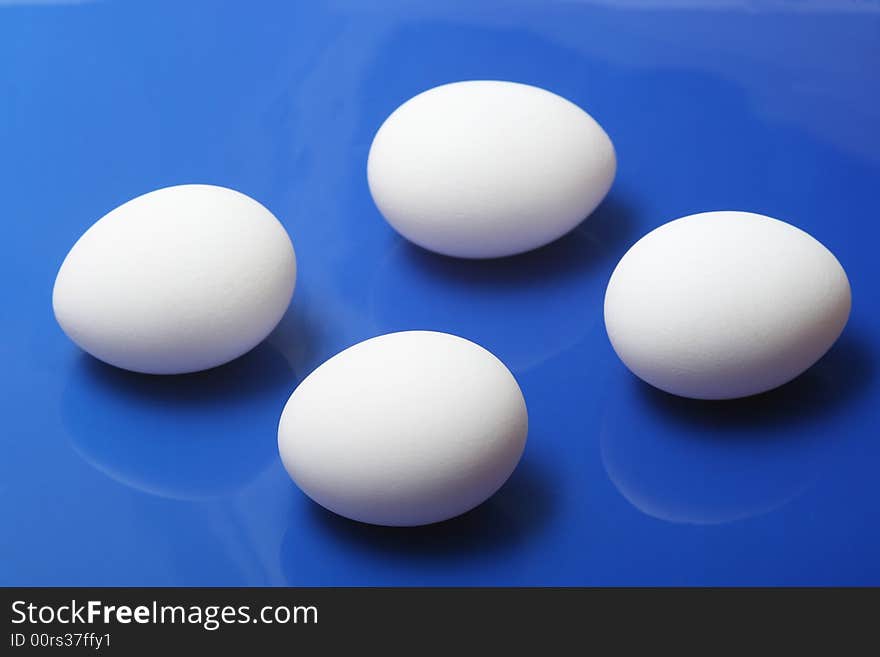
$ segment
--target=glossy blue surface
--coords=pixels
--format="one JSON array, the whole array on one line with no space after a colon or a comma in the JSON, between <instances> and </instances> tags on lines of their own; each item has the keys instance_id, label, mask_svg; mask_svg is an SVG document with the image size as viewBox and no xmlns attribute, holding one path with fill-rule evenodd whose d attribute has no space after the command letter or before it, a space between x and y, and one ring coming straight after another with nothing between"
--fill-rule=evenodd
<instances>
[{"instance_id":1,"label":"glossy blue surface","mask_svg":"<svg viewBox=\"0 0 880 657\"><path fill-rule=\"evenodd\" d=\"M627 0L441 3L400 0L260 3L0 0L0 205L4 225L0 467L0 583L42 585L284 585L880 584L880 434L878 198L880 168L880 3L870 0ZM490 502L460 519L421 529L383 529L347 522L312 505L290 482L277 456L275 429L283 404L299 380L336 351L378 333L414 328L446 330L478 341L509 364L526 394L532 426L523 462L507 485ZM602 325L602 297L613 265L638 236L675 217L711 209L743 209L782 218L812 233L838 256L851 278L855 306L842 339L820 363L794 383L759 398L724 403L693 402L654 392L630 375L612 352ZM248 357L208 373L168 378L133 375L101 364L79 352L54 323L50 302L55 273L69 247L90 224L118 204L154 188L189 182L221 183L252 195L280 217L296 245L301 271L293 306L277 331ZM371 138L383 119L406 98L439 83L472 78L510 79L549 88L587 109L610 132L619 153L619 174L607 202L573 234L537 252L501 261L463 262L434 256L403 243L382 221L369 196L364 167Z\"/></svg>"}]
</instances>

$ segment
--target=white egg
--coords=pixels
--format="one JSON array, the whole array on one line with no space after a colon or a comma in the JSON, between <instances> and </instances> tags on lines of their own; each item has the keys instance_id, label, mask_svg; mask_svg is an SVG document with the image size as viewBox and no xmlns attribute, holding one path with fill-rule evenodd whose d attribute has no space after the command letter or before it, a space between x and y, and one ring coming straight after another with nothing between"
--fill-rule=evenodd
<instances>
[{"instance_id":1,"label":"white egg","mask_svg":"<svg viewBox=\"0 0 880 657\"><path fill-rule=\"evenodd\" d=\"M605 296L605 320L607 332L616 353L632 372L651 385L679 396L703 399L737 398L764 392L788 382L815 363L835 342L847 322L851 306L850 286L844 270L832 253L810 235L787 223L757 214L728 211L696 214L667 223L644 236L624 255L611 277Z\"/></svg>"},{"instance_id":2,"label":"white egg","mask_svg":"<svg viewBox=\"0 0 880 657\"><path fill-rule=\"evenodd\" d=\"M404 103L390 115L375 135L368 158L368 182L374 201L391 226L409 240L429 250L450 256L481 258L506 256L534 249L555 240L574 228L596 208L610 189L616 170L616 156L611 140L598 123L581 108L554 93L532 86L512 82L479 80L453 83L427 90Z\"/></svg>"},{"instance_id":3,"label":"white egg","mask_svg":"<svg viewBox=\"0 0 880 657\"><path fill-rule=\"evenodd\" d=\"M190 372L214 367L241 356L262 341L279 322L291 300L296 278L296 261L291 241L281 224L264 206L237 191L212 185L183 185L160 189L132 199L101 218L84 233L68 253L57 276L53 293L54 314L63 330L78 346L97 358L118 367L143 373L166 374Z\"/></svg>"},{"instance_id":4,"label":"white egg","mask_svg":"<svg viewBox=\"0 0 880 657\"><path fill-rule=\"evenodd\" d=\"M359 521L381 525L408 526L428 524L460 515L489 498L511 475L524 449L528 424L526 406L517 382L504 364L483 348L462 338L440 332L410 331L383 335L355 345L334 356L311 373L292 394L282 414L278 433L279 449L285 468L299 487L316 502L335 513Z\"/></svg>"}]
</instances>

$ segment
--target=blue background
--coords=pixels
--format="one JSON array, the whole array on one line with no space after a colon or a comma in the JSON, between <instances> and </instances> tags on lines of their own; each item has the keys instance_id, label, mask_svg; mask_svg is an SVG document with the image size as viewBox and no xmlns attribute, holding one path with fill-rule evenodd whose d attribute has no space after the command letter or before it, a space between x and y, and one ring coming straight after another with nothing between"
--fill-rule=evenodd
<instances>
[{"instance_id":1,"label":"blue background","mask_svg":"<svg viewBox=\"0 0 880 657\"><path fill-rule=\"evenodd\" d=\"M0 216L3 222L0 423L0 583L30 585L399 585L880 584L880 442L878 438L878 193L880 182L880 3L872 0L604 0L572 2L161 2L0 0ZM413 328L443 330L471 338L497 354L518 377L529 405L531 430L523 461L507 485L489 503L458 519L418 530L369 527L333 516L308 501L289 480L276 453L276 424L285 401L302 377L340 349L380 333ZM655 392L628 373L612 352L601 321L604 289L614 264L639 236L672 218L710 209L745 209L784 219L810 232L837 255L851 278L855 305L844 336L822 361L795 382L757 398L725 403L692 402ZM287 227L298 251L300 276L292 307L278 329L250 355L215 371L180 377L137 376L97 363L66 340L51 314L51 290L59 264L78 236L99 217L134 196L164 186L195 181L243 190L270 208ZM546 87L584 107L606 128L617 146L620 171L610 196L590 219L564 239L533 253L498 261L466 262L434 256L406 244L382 221L369 196L364 167L372 136L384 118L404 100L436 84L475 78L509 79Z\"/></svg>"}]
</instances>

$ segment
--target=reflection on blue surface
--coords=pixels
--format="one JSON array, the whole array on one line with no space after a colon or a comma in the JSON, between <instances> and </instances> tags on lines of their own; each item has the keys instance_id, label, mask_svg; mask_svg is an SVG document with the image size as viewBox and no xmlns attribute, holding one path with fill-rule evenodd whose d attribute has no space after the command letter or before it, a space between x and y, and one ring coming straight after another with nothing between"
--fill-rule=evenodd
<instances>
[{"instance_id":1,"label":"reflection on blue surface","mask_svg":"<svg viewBox=\"0 0 880 657\"><path fill-rule=\"evenodd\" d=\"M336 581L344 572L351 585L370 585L405 575L409 582L440 585L454 572L466 576L472 584L491 580L485 574L487 560L506 558L528 551L530 543L555 520L556 507L553 472L537 465L533 459L523 462L505 486L503 494L498 494L476 509L450 521L416 528L382 527L349 521L312 504L302 509L302 518L288 528L281 547L281 560L288 586L298 586L324 580ZM313 550L315 545L302 540L301 531L303 524L317 534L322 557L317 561L302 549ZM346 565L353 552L362 560L362 568L353 569ZM512 581L518 581L518 575L511 574Z\"/></svg>"},{"instance_id":2,"label":"reflection on blue surface","mask_svg":"<svg viewBox=\"0 0 880 657\"><path fill-rule=\"evenodd\" d=\"M83 354L62 397L61 419L70 436L72 447L91 465L124 485L152 494L177 499L198 499L230 496L248 484L277 459L277 444L273 436L278 408L283 406L296 380L284 358L265 343L243 357L223 367L194 374L175 376L144 376L111 367Z\"/></svg>"},{"instance_id":3,"label":"reflection on blue surface","mask_svg":"<svg viewBox=\"0 0 880 657\"><path fill-rule=\"evenodd\" d=\"M376 330L381 333L416 327L464 335L493 351L515 373L534 367L576 345L588 331L601 324L606 278L602 274L614 265L612 254L633 240L631 219L627 209L612 195L590 219L563 239L536 251L499 260L464 260L438 256L402 240L395 242L385 262L378 263L372 287L372 301Z\"/></svg>"},{"instance_id":4,"label":"reflection on blue surface","mask_svg":"<svg viewBox=\"0 0 880 657\"><path fill-rule=\"evenodd\" d=\"M672 396L632 379L619 387L621 394L610 405L600 438L601 457L611 482L632 505L652 517L676 523L710 524L730 522L773 511L803 493L831 468L839 467L834 458L849 439L834 430L840 418L872 382L875 375L872 355L866 345L856 340L850 331L821 362L791 384L761 395L728 402L705 402ZM635 406L641 413L631 413Z\"/></svg>"},{"instance_id":5,"label":"reflection on blue surface","mask_svg":"<svg viewBox=\"0 0 880 657\"><path fill-rule=\"evenodd\" d=\"M460 3L334 0L324 3L0 2L0 174L6 250L0 264L4 289L0 520L0 584L372 585L377 584L880 584L880 477L878 346L876 183L880 176L880 55L880 4L873 2L533 1ZM296 490L278 461L274 429L286 398L301 378L338 350L378 333L411 328L447 330L478 341L507 361L522 385L530 410L530 437L521 466L493 500L459 519L413 531L353 524L319 509ZM675 217L716 208L755 211L785 219L813 234L838 256L853 283L853 315L842 339L813 370L779 391L734 403L700 403L669 397L636 381L614 356L602 327L602 293L616 261L639 236ZM79 353L55 325L49 298L57 267L81 231L113 207L152 188L190 182L222 184L248 193L272 210L292 234L301 271L291 311L265 344L241 360L213 371L185 377L146 377L113 370ZM380 219L366 188L365 161L374 130L402 101L436 84L474 78L509 79L543 86L583 106L608 130L619 153L618 179L607 201L574 233L537 252L494 262L461 262L432 255L402 242Z\"/></svg>"}]
</instances>

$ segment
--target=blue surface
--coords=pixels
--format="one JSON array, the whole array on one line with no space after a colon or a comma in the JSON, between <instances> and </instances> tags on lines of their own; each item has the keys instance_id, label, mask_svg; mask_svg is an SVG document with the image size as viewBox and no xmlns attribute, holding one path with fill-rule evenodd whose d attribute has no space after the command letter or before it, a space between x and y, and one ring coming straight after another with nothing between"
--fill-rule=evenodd
<instances>
[{"instance_id":1,"label":"blue surface","mask_svg":"<svg viewBox=\"0 0 880 657\"><path fill-rule=\"evenodd\" d=\"M0 473L0 583L29 585L880 584L880 443L878 195L880 172L880 5L874 0L486 2L83 2L0 0L0 207L4 224ZM523 462L499 495L462 519L415 530L374 528L333 517L308 501L287 478L276 453L276 424L285 400L298 382L332 353L375 334L413 328L446 330L480 342L510 365L530 406L531 431ZM727 403L692 402L654 392L630 375L612 352L601 321L603 290L616 261L639 236L672 218L711 209L742 209L784 218L814 235L837 255L851 278L855 306L842 339L820 363L794 383L759 398ZM55 273L68 249L88 226L119 203L157 187L190 182L218 183L250 194L271 209L289 230L299 255L300 277L292 308L277 331L248 357L209 373L168 378L133 375L98 363L74 348L54 322L50 302ZM364 167L371 138L383 119L406 98L439 83L472 78L509 79L543 86L583 106L609 131L619 152L619 174L607 202L573 234L537 252L501 261L464 262L432 256L404 243L383 223L369 196Z\"/></svg>"}]
</instances>

